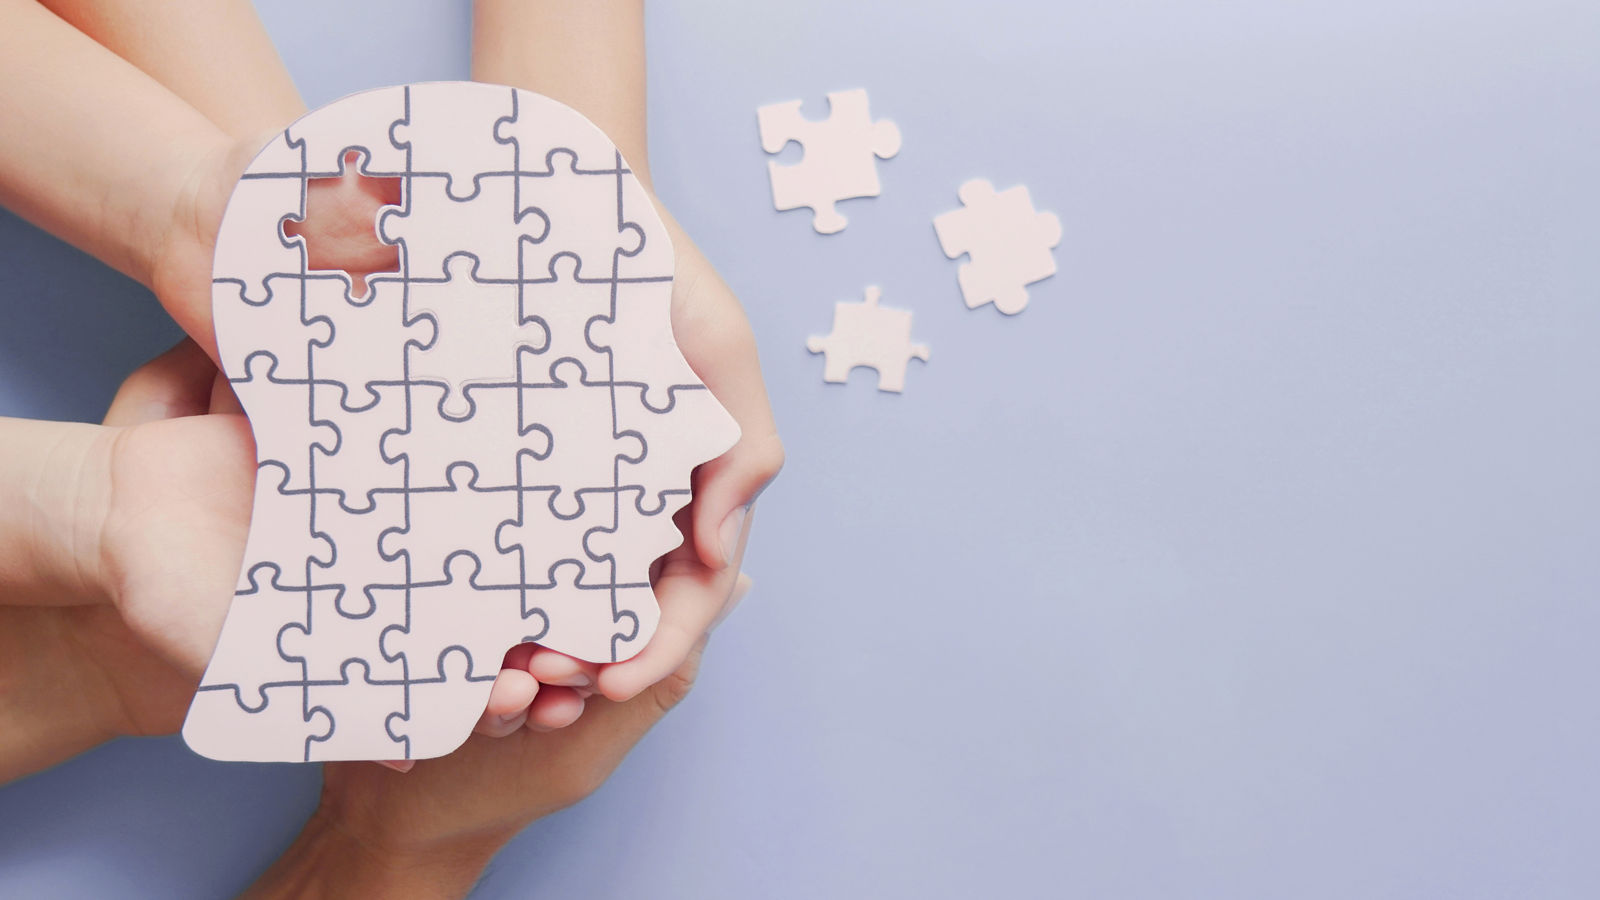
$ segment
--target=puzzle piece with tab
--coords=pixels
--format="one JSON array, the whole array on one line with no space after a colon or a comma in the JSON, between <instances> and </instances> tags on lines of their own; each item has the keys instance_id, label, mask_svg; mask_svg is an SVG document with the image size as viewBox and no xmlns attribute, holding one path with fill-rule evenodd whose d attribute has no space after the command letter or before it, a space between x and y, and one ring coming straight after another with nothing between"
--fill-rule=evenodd
<instances>
[{"instance_id":1,"label":"puzzle piece with tab","mask_svg":"<svg viewBox=\"0 0 1600 900\"><path fill-rule=\"evenodd\" d=\"M239 586L182 732L192 749L216 760L424 759L448 753L466 739L483 708L505 650L527 640L597 663L627 660L648 642L660 616L648 577L649 563L683 541L672 516L690 500L690 470L733 446L740 430L679 353L670 322L673 253L665 225L611 140L575 110L532 92L478 83L442 82L385 88L353 95L310 113L273 138L242 175L226 211L214 259L213 302L220 357L256 434L259 476ZM371 275L361 293L345 273L308 268L305 240L285 234L284 223L305 218L308 182L339 175L349 158L365 176L400 178L402 203L379 214L375 234L399 248L400 271Z\"/></svg>"}]
</instances>

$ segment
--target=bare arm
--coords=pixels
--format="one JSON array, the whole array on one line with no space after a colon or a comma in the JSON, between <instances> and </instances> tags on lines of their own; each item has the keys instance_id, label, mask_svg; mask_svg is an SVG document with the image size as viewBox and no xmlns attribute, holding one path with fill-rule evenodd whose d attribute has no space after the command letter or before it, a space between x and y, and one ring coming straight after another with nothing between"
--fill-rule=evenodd
<instances>
[{"instance_id":1,"label":"bare arm","mask_svg":"<svg viewBox=\"0 0 1600 900\"><path fill-rule=\"evenodd\" d=\"M209 283L213 243L223 210L239 173L270 136L304 112L303 102L248 0L44 0L61 18L27 0L0 0L0 23L17 25L0 39L0 77L35 70L53 83L51 89L15 91L0 99L0 117L23 114L46 122L45 129L0 135L0 202L146 284L183 329L207 352L214 354ZM389 198L354 177L313 180L310 190L335 202L312 204L335 212L296 230L309 236L314 264L360 272L392 269L397 251L372 237L374 216ZM7 40L32 48L33 60L7 54ZM81 112L58 102L57 94L72 97ZM33 161L43 155L51 157L45 172ZM102 197L112 198L108 215L101 215ZM120 120L103 119L106 108L122 114ZM203 135L203 149L185 135Z\"/></svg>"},{"instance_id":2,"label":"bare arm","mask_svg":"<svg viewBox=\"0 0 1600 900\"><path fill-rule=\"evenodd\" d=\"M227 138L215 125L170 91L31 0L0 0L0 82L8 85L0 99L0 202L47 230L97 256L115 268L148 284L175 213L206 167L227 152Z\"/></svg>"},{"instance_id":3,"label":"bare arm","mask_svg":"<svg viewBox=\"0 0 1600 900\"><path fill-rule=\"evenodd\" d=\"M524 88L542 93L584 113L612 139L638 177L649 187L646 118L646 78L644 46L644 13L642 0L601 0L579 3L515 0L477 0L474 7L472 79Z\"/></svg>"},{"instance_id":4,"label":"bare arm","mask_svg":"<svg viewBox=\"0 0 1600 900\"><path fill-rule=\"evenodd\" d=\"M283 128L304 111L303 101L249 0L39 0L45 6L99 44L147 74L211 120L220 130L237 137L253 136Z\"/></svg>"}]
</instances>

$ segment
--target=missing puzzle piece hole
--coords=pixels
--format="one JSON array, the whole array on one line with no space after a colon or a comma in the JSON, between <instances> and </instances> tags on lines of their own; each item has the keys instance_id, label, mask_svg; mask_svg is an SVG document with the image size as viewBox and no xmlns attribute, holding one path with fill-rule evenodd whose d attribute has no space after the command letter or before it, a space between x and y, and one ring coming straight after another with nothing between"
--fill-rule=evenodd
<instances>
[{"instance_id":1,"label":"missing puzzle piece hole","mask_svg":"<svg viewBox=\"0 0 1600 900\"><path fill-rule=\"evenodd\" d=\"M400 205L402 198L402 179L398 177L381 178L368 176L361 172L362 153L350 150L344 157L341 176L307 179L305 220L291 218L284 221L282 230L286 239L300 238L304 242L308 269L325 272L341 272L350 280L352 296L361 297L367 295L367 281L371 276L399 272L399 247L380 240L377 228L378 217L386 207Z\"/></svg>"}]
</instances>

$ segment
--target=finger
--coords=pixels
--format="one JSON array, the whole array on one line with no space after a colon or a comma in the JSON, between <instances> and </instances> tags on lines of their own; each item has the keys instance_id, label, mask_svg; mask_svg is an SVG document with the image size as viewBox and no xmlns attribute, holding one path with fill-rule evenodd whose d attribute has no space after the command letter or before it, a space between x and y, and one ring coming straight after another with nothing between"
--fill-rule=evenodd
<instances>
[{"instance_id":1,"label":"finger","mask_svg":"<svg viewBox=\"0 0 1600 900\"><path fill-rule=\"evenodd\" d=\"M742 435L733 448L697 469L693 509L695 548L702 562L713 568L729 567L747 508L784 465L784 453L763 381L755 339L742 308L734 294L668 214L663 215L679 252L679 271L674 284L673 311L674 336L690 365L739 425Z\"/></svg>"},{"instance_id":2,"label":"finger","mask_svg":"<svg viewBox=\"0 0 1600 900\"><path fill-rule=\"evenodd\" d=\"M549 731L566 727L576 722L584 711L585 701L574 689L563 687L547 687L541 689L529 707L526 727L536 731Z\"/></svg>"},{"instance_id":3,"label":"finger","mask_svg":"<svg viewBox=\"0 0 1600 900\"><path fill-rule=\"evenodd\" d=\"M408 772L415 766L416 760L377 760L376 763L381 766L403 774Z\"/></svg>"},{"instance_id":4,"label":"finger","mask_svg":"<svg viewBox=\"0 0 1600 900\"><path fill-rule=\"evenodd\" d=\"M235 414L244 414L243 406L226 375L218 370L211 386L208 407L208 411L212 413Z\"/></svg>"},{"instance_id":5,"label":"finger","mask_svg":"<svg viewBox=\"0 0 1600 900\"><path fill-rule=\"evenodd\" d=\"M612 701L626 701L670 675L686 661L727 605L738 581L739 572L736 567L715 569L705 566L686 545L667 555L655 587L661 616L654 635L638 655L626 661L602 666L597 683L600 693ZM741 556L749 524L748 519L734 555L736 560Z\"/></svg>"},{"instance_id":6,"label":"finger","mask_svg":"<svg viewBox=\"0 0 1600 900\"><path fill-rule=\"evenodd\" d=\"M730 568L736 564L736 552L749 512L756 497L775 477L783 461L783 451L774 431L763 436L743 438L727 453L704 464L696 470L693 481L694 489L692 505L694 546L701 561L712 568Z\"/></svg>"},{"instance_id":7,"label":"finger","mask_svg":"<svg viewBox=\"0 0 1600 900\"><path fill-rule=\"evenodd\" d=\"M524 726L529 716L528 708L524 707L508 715L491 717L486 714L473 729L473 733L492 738L502 738L514 733Z\"/></svg>"},{"instance_id":8,"label":"finger","mask_svg":"<svg viewBox=\"0 0 1600 900\"><path fill-rule=\"evenodd\" d=\"M498 674L492 687L486 707L474 729L476 733L494 737L501 737L513 733L522 726L528 716L528 708L539 692L539 682L521 668L504 668Z\"/></svg>"},{"instance_id":9,"label":"finger","mask_svg":"<svg viewBox=\"0 0 1600 900\"><path fill-rule=\"evenodd\" d=\"M212 380L217 371L210 359L194 341L186 338L160 355L136 369L121 384L108 409L103 424L110 426L128 426L161 419L203 414L207 411Z\"/></svg>"},{"instance_id":10,"label":"finger","mask_svg":"<svg viewBox=\"0 0 1600 900\"><path fill-rule=\"evenodd\" d=\"M749 592L753 586L753 579L741 571L736 581L734 587L722 609L716 616L707 630L709 634L720 626L739 604Z\"/></svg>"},{"instance_id":11,"label":"finger","mask_svg":"<svg viewBox=\"0 0 1600 900\"><path fill-rule=\"evenodd\" d=\"M581 660L548 648L536 646L526 666L526 671L543 684L570 687L581 690L593 687L598 676L599 664Z\"/></svg>"},{"instance_id":12,"label":"finger","mask_svg":"<svg viewBox=\"0 0 1600 900\"><path fill-rule=\"evenodd\" d=\"M505 655L502 662L502 669L520 669L526 671L531 657L539 649L538 645L530 643L521 643L511 648Z\"/></svg>"}]
</instances>

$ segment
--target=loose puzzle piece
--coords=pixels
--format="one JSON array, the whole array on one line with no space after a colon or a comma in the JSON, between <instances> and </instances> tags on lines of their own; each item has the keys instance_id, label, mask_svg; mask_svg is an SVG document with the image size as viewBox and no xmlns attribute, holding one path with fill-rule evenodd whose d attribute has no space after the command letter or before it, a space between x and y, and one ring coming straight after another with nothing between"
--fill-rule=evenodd
<instances>
[{"instance_id":1,"label":"loose puzzle piece","mask_svg":"<svg viewBox=\"0 0 1600 900\"><path fill-rule=\"evenodd\" d=\"M899 392L903 390L907 365L912 357L927 361L930 354L928 346L911 342L912 315L910 311L878 306L881 291L875 285L865 288L865 301L861 303L836 302L832 332L828 336L812 336L807 343L810 353L826 353L824 380L831 383L846 383L849 371L858 366L866 366L878 370L878 390Z\"/></svg>"},{"instance_id":2,"label":"loose puzzle piece","mask_svg":"<svg viewBox=\"0 0 1600 900\"><path fill-rule=\"evenodd\" d=\"M1060 221L1054 214L1036 212L1027 189L1019 185L998 193L987 180L977 179L963 183L957 192L965 208L944 213L934 219L934 227L945 255L952 259L966 253L971 259L959 267L958 279L967 307L976 308L992 301L1003 314L1015 315L1028 303L1027 285L1055 274L1056 265L1052 249L1059 244L1062 234Z\"/></svg>"},{"instance_id":3,"label":"loose puzzle piece","mask_svg":"<svg viewBox=\"0 0 1600 900\"><path fill-rule=\"evenodd\" d=\"M258 447L258 479L243 566L226 620L183 729L190 746L213 758L269 761L420 758L448 753L471 733L507 649L527 640L598 663L627 659L648 643L660 616L647 574L653 560L683 540L671 517L688 500L691 469L735 444L739 428L689 368L671 334L673 258L668 232L644 190L606 136L574 110L531 92L474 83L438 83L365 91L307 115L273 138L242 176L224 216L214 265L213 308L223 367L248 414ZM400 177L402 204L380 211L376 234L400 247L400 272L371 277L366 296L353 297L344 272L308 270L302 241L284 238L283 221L302 217L308 179L336 175L353 149L366 175Z\"/></svg>"},{"instance_id":4,"label":"loose puzzle piece","mask_svg":"<svg viewBox=\"0 0 1600 900\"><path fill-rule=\"evenodd\" d=\"M785 166L769 160L768 167L775 209L782 210L808 206L813 212L813 226L818 233L831 234L842 230L848 222L835 208L835 203L846 199L877 196L881 190L875 160L893 158L902 147L899 128L890 120L872 120L866 91L860 89L829 93L830 118L816 123L802 116L800 99L758 107L758 123L763 149L768 153L779 153L791 140L803 144L804 156L798 164Z\"/></svg>"}]
</instances>

